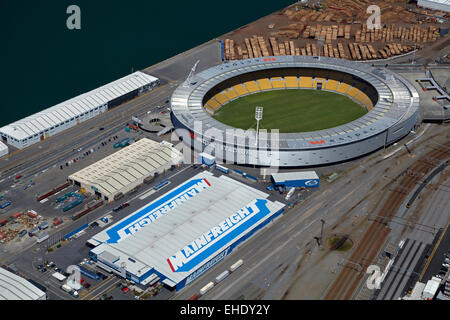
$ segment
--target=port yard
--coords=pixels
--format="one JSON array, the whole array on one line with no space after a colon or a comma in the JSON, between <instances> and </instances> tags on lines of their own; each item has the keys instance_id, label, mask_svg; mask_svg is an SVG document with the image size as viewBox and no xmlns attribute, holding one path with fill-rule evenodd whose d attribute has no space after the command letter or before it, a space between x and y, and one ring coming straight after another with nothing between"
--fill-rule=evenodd
<instances>
[{"instance_id":1,"label":"port yard","mask_svg":"<svg viewBox=\"0 0 450 320\"><path fill-rule=\"evenodd\" d=\"M247 173L258 178L258 183L237 173L242 167L230 165L230 177L268 194L270 198L286 203L286 213L233 251L225 261L215 265L188 287L176 293L157 283L140 295L141 288L99 269L88 259L90 249L85 243L100 232L206 169L218 176L219 170L188 165L176 168L113 204L102 204L78 220L71 220L72 216L89 208L93 199L88 197L79 205L64 213L57 199L67 196L63 201L77 200L73 193L86 197L79 188L68 186L39 201L38 197L66 183L67 176L115 152L114 145L125 138L134 139L146 137L156 141L170 140L168 136L159 137L155 134L139 131L126 132L124 129L132 114L141 118L167 101L176 86L182 83L194 63L201 58L200 71L221 62L219 42L212 41L145 70L161 79L161 87L27 149L20 151L15 150L0 163L0 187L1 201L11 201L10 206L0 210L0 219L8 220L16 213L23 212L0 228L1 232L10 228L8 242L1 244L0 263L9 266L13 263L19 274L43 284L50 299L74 299L53 275L55 271L48 266L45 271L39 267L53 260L62 271L70 265L81 265L91 272L100 272L109 278L103 279L83 278L91 285L80 289L78 299L135 299L135 297L157 299L270 299L373 298L374 293L364 289L365 269L371 262L384 267L388 259L382 255L406 237L419 236L418 232L425 224L430 242L444 226L450 212L438 208L448 208L448 181L448 168L438 174L409 209L405 204L426 175L448 158L448 126L439 124L422 124L420 128L400 142L377 151L364 158L316 169L321 179L320 187L313 190L296 190L289 203L284 200L285 194L267 190L269 177L263 178L257 168L244 168ZM37 244L34 237L18 237L21 230L35 229L43 220L48 223L49 239ZM407 273L406 278L386 278L387 283L398 283L398 290L381 291L380 296L396 297L409 287L405 282L413 276ZM330 238L350 239L351 247L341 251L329 246ZM421 254L405 257L412 270L423 261ZM405 248L420 248L418 241L406 241ZM112 210L123 203L130 203L116 212ZM37 213L37 217L27 215L31 208ZM64 220L61 224L53 224L54 218ZM401 45L413 45L406 41ZM421 99L427 96L419 92ZM420 27L429 26L424 22ZM240 261L239 267L233 268Z\"/></svg>"},{"instance_id":2,"label":"port yard","mask_svg":"<svg viewBox=\"0 0 450 320\"><path fill-rule=\"evenodd\" d=\"M448 29L449 20L436 18L436 16L445 17L449 15L444 12L434 12L398 1L383 1L347 0L329 1L308 1L303 4L299 2L279 11L269 15L220 37L223 41L225 60L236 60L257 57L284 55L315 55L361 61L386 59L407 54L417 49L427 48L440 41L439 28ZM381 10L381 29L375 30L369 30L366 26L366 22L371 14L365 12L369 5L378 5ZM321 44L317 41L322 38Z\"/></svg>"}]
</instances>

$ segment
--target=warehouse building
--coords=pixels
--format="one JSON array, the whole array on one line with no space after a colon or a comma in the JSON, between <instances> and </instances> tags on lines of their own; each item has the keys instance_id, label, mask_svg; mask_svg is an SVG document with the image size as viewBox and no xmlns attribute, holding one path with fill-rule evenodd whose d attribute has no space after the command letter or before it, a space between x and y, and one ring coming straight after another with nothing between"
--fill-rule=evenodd
<instances>
[{"instance_id":1,"label":"warehouse building","mask_svg":"<svg viewBox=\"0 0 450 320\"><path fill-rule=\"evenodd\" d=\"M46 300L46 293L41 290L35 286L27 280L15 274L0 267L0 300Z\"/></svg>"},{"instance_id":2,"label":"warehouse building","mask_svg":"<svg viewBox=\"0 0 450 320\"><path fill-rule=\"evenodd\" d=\"M269 195L226 176L217 177L207 171L198 174L90 239L89 243L97 246L90 251L90 256L102 268L143 285L151 283L156 278L170 288L180 290L191 283L216 264L224 259L232 250L283 212L284 204L277 201L273 202L268 199Z\"/></svg>"},{"instance_id":3,"label":"warehouse building","mask_svg":"<svg viewBox=\"0 0 450 320\"><path fill-rule=\"evenodd\" d=\"M450 0L418 0L417 5L420 7L447 12L449 12L450 14Z\"/></svg>"},{"instance_id":4,"label":"warehouse building","mask_svg":"<svg viewBox=\"0 0 450 320\"><path fill-rule=\"evenodd\" d=\"M132 190L143 183L146 178L161 174L170 169L174 165L179 165L182 161L182 154L169 143L160 143L144 138L83 169L69 176L69 182L101 197L107 201L111 201Z\"/></svg>"},{"instance_id":5,"label":"warehouse building","mask_svg":"<svg viewBox=\"0 0 450 320\"><path fill-rule=\"evenodd\" d=\"M319 177L315 171L305 171L303 172L294 172L276 173L272 174L271 178L272 182L275 186L288 187L286 188L295 187L319 187Z\"/></svg>"},{"instance_id":6,"label":"warehouse building","mask_svg":"<svg viewBox=\"0 0 450 320\"><path fill-rule=\"evenodd\" d=\"M19 149L25 148L98 115L139 95L159 85L159 79L142 72L136 72L118 80L54 106L8 125L4 127L0 128L0 134L2 141Z\"/></svg>"},{"instance_id":7,"label":"warehouse building","mask_svg":"<svg viewBox=\"0 0 450 320\"><path fill-rule=\"evenodd\" d=\"M8 146L1 142L0 143L0 157L2 157L8 154L9 152Z\"/></svg>"}]
</instances>

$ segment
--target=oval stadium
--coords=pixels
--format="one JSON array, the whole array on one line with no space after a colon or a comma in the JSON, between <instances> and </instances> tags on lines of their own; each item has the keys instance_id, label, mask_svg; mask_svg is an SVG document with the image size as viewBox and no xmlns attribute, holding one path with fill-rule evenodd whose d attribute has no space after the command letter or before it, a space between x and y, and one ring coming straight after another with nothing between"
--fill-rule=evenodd
<instances>
[{"instance_id":1,"label":"oval stadium","mask_svg":"<svg viewBox=\"0 0 450 320\"><path fill-rule=\"evenodd\" d=\"M419 95L412 85L398 75L384 68L371 66L367 64L332 58L304 56L277 56L234 61L210 68L190 77L174 91L171 99L172 121L176 129L187 129L188 135L179 130L178 135L183 137L183 141L199 152L207 152L228 163L263 166L296 167L324 165L341 162L360 157L393 143L404 137L414 128L419 114ZM256 107L263 107L262 118L257 124L255 116Z\"/></svg>"}]
</instances>

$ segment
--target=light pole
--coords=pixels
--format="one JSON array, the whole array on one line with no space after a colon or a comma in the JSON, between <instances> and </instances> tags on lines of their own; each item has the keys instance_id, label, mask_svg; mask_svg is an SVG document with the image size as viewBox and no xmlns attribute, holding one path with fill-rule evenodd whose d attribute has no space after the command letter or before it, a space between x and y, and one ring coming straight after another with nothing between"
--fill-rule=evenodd
<instances>
[{"instance_id":1,"label":"light pole","mask_svg":"<svg viewBox=\"0 0 450 320\"><path fill-rule=\"evenodd\" d=\"M263 116L263 107L256 107L255 115L255 119L257 120L256 140L256 141L255 145L257 146L258 145L259 131L259 122L262 120Z\"/></svg>"},{"instance_id":2,"label":"light pole","mask_svg":"<svg viewBox=\"0 0 450 320\"><path fill-rule=\"evenodd\" d=\"M321 48L323 45L323 41L325 40L321 37L318 37L318 41L317 41L319 54L318 55L320 61L321 53Z\"/></svg>"}]
</instances>

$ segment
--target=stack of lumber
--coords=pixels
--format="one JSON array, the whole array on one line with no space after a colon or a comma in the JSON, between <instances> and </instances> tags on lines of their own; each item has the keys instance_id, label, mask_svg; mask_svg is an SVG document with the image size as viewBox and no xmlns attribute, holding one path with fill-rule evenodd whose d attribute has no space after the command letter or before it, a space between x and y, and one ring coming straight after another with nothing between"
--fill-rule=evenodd
<instances>
[{"instance_id":1,"label":"stack of lumber","mask_svg":"<svg viewBox=\"0 0 450 320\"><path fill-rule=\"evenodd\" d=\"M266 57L270 55L265 42L264 38L262 36L258 36L257 39L258 43L262 53L263 54L261 55Z\"/></svg>"},{"instance_id":2,"label":"stack of lumber","mask_svg":"<svg viewBox=\"0 0 450 320\"><path fill-rule=\"evenodd\" d=\"M269 41L271 45L272 51L274 56L279 56L280 54L280 53L277 41L275 37L271 37L270 36Z\"/></svg>"}]
</instances>

